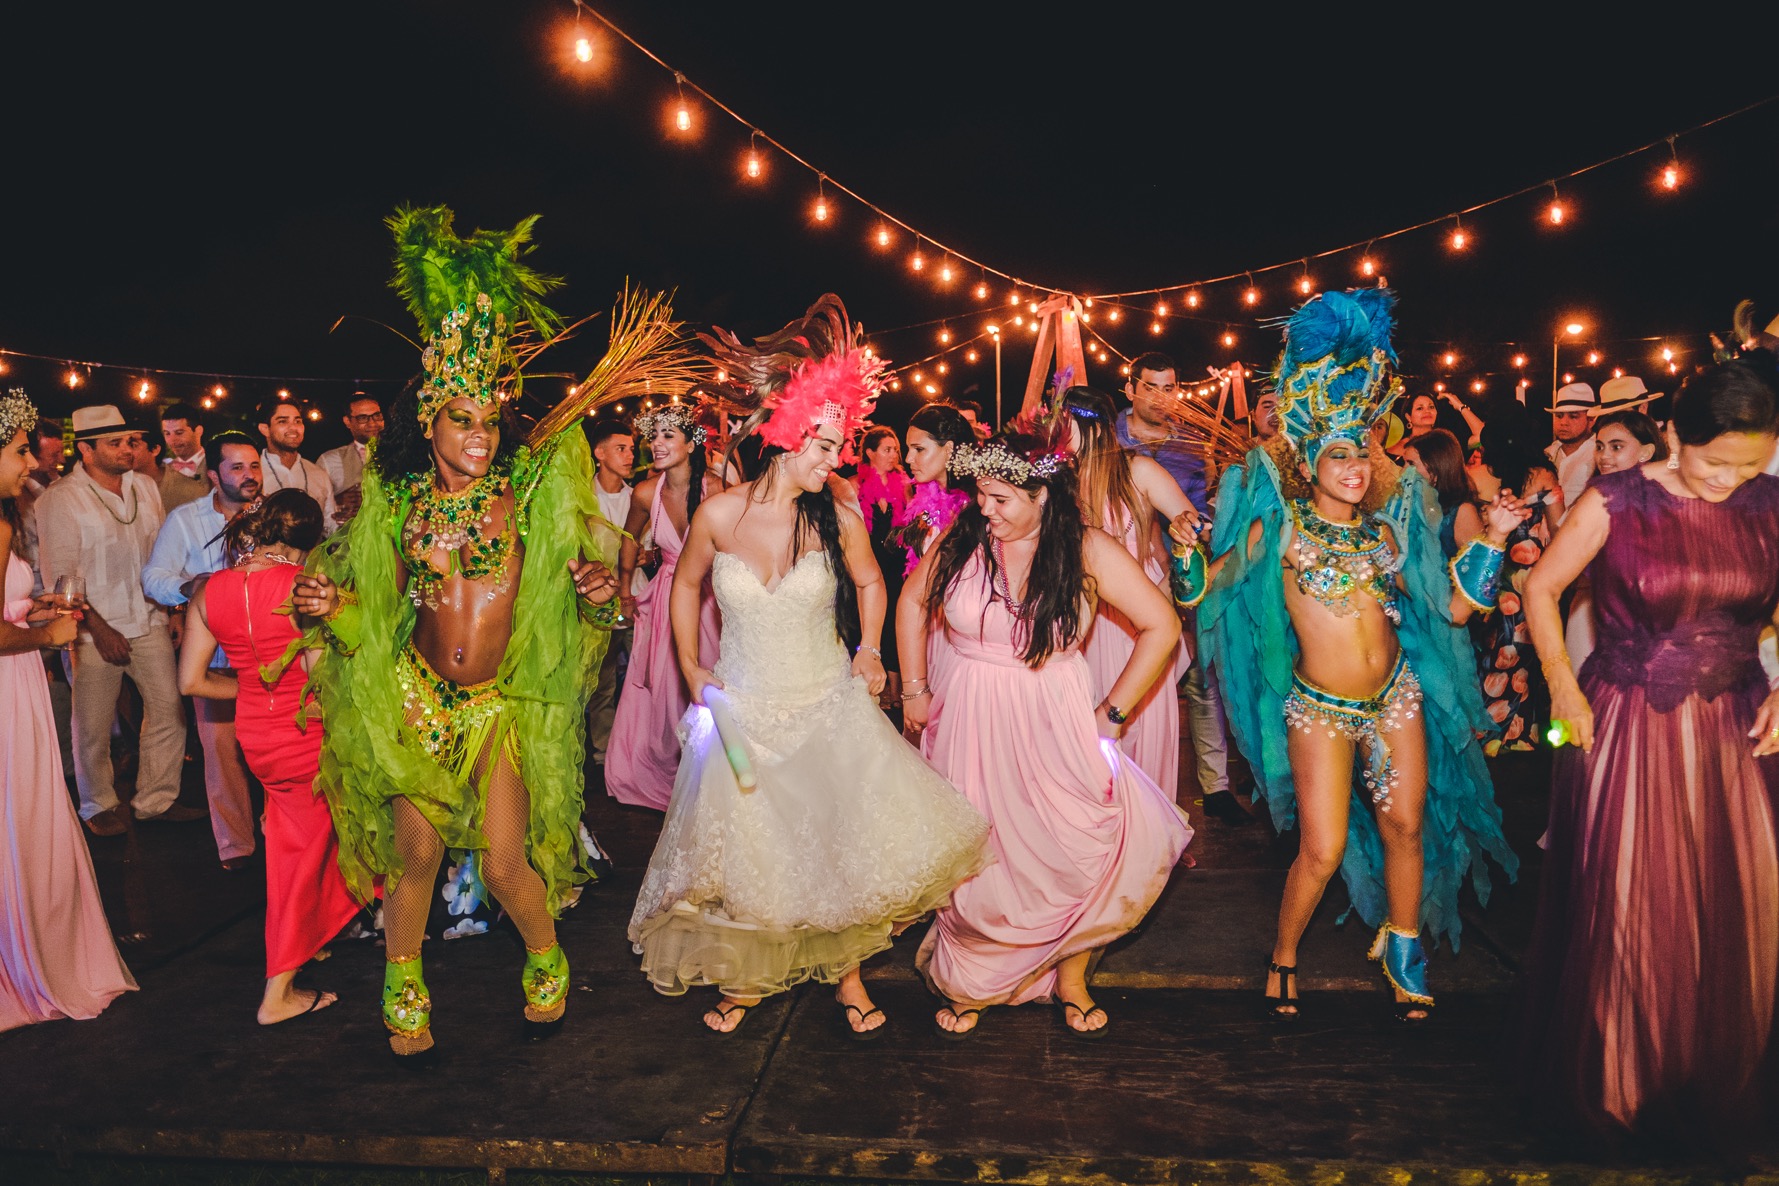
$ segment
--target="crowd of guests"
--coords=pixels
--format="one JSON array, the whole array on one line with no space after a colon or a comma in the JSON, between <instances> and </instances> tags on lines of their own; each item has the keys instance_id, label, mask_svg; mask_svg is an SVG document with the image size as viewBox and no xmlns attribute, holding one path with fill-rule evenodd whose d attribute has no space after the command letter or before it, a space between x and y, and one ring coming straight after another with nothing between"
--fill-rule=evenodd
<instances>
[{"instance_id":1,"label":"crowd of guests","mask_svg":"<svg viewBox=\"0 0 1779 1186\"><path fill-rule=\"evenodd\" d=\"M990 427L973 406L923 404L905 427L815 419L795 449L723 450L730 426L689 400L586 426L620 611L604 661L586 675L588 748L615 800L666 813L629 933L656 988L720 987L705 1024L727 1034L763 996L811 977L831 983L852 1036L880 1038L886 1022L857 973L905 925L936 911L916 961L941 1004L933 1023L947 1039L967 1039L992 1007L1052 1001L1071 1036L1102 1038L1113 1022L1087 985L1094 955L1140 920L1192 840L1181 798L1180 735L1189 735L1207 812L1246 824L1230 767L1268 796L1266 757L1231 746L1251 706L1179 583L1180 564L1202 547L1212 585L1259 557L1303 591L1327 572L1299 541L1265 540L1260 516L1225 527L1232 490L1283 454L1276 392L1255 399L1244 466L1223 472L1172 411L1183 395L1173 360L1151 353L1132 361L1123 399L1083 386L1055 392L1047 422ZM1486 718L1455 741L1497 754L1573 736L1557 763L1538 928L1529 962L1525 1059L1555 1111L1606 1133L1661 1115L1713 1126L1744 1115L1769 1046L1779 929L1779 861L1773 829L1779 708L1754 655L1779 598L1779 424L1770 355L1758 349L1663 396L1633 377L1561 386L1542 415L1511 399L1474 409L1450 394L1405 396L1396 411L1306 460L1304 515L1375 514L1353 474L1381 455L1422 479L1450 584L1429 607L1463 661ZM313 461L304 457L305 408L273 400L248 432L215 430L182 404L139 426L108 405L77 409L69 429L42 419L0 441L7 617L0 644L8 803L71 763L81 821L101 838L141 823L209 820L223 865L236 869L258 849L252 779L264 785L268 956L259 1021L277 1023L333 1003L294 976L361 906L338 872L333 824L315 786L322 740L296 726L308 673L290 596L309 551L359 513L367 446L384 431L380 404L359 394L343 419L353 440ZM1421 805L1431 761L1374 732L1291 742L1302 831L1265 988L1273 1017L1296 1017L1295 945L1347 845L1347 811L1373 809L1382 857L1378 948L1400 1018L1426 1019ZM1389 730L1401 730L1422 699L1393 642L1357 675L1369 614L1323 616L1288 597L1294 705L1347 677L1371 682ZM90 1017L133 983L110 944L82 848L80 917L6 924L76 937L82 976L0 984L0 1028L58 1016ZM830 923L793 934L700 913L711 880ZM127 806L115 790L110 746L126 675L140 703L138 785ZM208 806L178 803L187 736L184 696L191 696ZM730 715L776 759L746 782L719 735ZM1501 556L1483 603L1457 578L1472 545ZM65 851L82 838L45 806L29 827ZM1464 859L1514 864L1486 835ZM1395 626L1398 591L1366 585ZM851 778L857 791L831 803L813 790ZM40 894L26 876L0 893Z\"/></svg>"}]
</instances>

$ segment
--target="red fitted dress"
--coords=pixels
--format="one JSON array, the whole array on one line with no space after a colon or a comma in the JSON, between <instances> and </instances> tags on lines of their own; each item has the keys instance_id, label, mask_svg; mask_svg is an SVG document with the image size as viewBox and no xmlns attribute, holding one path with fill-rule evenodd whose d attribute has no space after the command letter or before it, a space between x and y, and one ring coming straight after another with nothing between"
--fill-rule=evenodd
<instances>
[{"instance_id":1,"label":"red fitted dress","mask_svg":"<svg viewBox=\"0 0 1779 1186\"><path fill-rule=\"evenodd\" d=\"M298 634L290 616L274 612L288 603L298 567L278 565L259 571L223 570L210 578L206 592L206 622L238 675L237 735L248 766L267 789L264 824L267 886L266 944L268 977L301 967L353 918L358 909L337 866L337 841L327 803L315 789L322 738L322 722L313 718L303 730L296 722L305 675L303 663L293 661L271 687L257 677L262 665L278 659Z\"/></svg>"}]
</instances>

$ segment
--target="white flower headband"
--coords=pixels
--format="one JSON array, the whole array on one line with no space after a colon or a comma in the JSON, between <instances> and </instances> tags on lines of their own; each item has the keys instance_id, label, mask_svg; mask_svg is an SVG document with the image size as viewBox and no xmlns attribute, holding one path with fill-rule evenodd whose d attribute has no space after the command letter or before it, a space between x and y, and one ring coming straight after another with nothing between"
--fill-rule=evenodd
<instances>
[{"instance_id":1,"label":"white flower headband","mask_svg":"<svg viewBox=\"0 0 1779 1186\"><path fill-rule=\"evenodd\" d=\"M987 478L1021 486L1029 484L1033 478L1047 479L1055 475L1069 460L1068 456L1059 452L1045 452L1032 461L1013 453L1000 440L981 445L957 445L947 468L956 477Z\"/></svg>"},{"instance_id":2,"label":"white flower headband","mask_svg":"<svg viewBox=\"0 0 1779 1186\"><path fill-rule=\"evenodd\" d=\"M652 437L657 430L664 427L677 429L696 445L703 445L707 440L708 435L705 427L697 421L695 409L689 405L670 403L639 415L633 422L637 433L644 437Z\"/></svg>"},{"instance_id":3,"label":"white flower headband","mask_svg":"<svg viewBox=\"0 0 1779 1186\"><path fill-rule=\"evenodd\" d=\"M13 435L20 431L31 432L38 420L38 410L27 397L23 389L12 388L0 400L0 444L10 440Z\"/></svg>"}]
</instances>

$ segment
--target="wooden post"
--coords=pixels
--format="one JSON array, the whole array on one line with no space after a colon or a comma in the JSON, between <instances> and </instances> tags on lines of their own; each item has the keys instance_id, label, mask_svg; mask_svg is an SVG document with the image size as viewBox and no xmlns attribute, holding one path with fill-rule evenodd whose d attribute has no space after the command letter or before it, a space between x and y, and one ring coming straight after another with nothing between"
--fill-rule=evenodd
<instances>
[{"instance_id":1,"label":"wooden post","mask_svg":"<svg viewBox=\"0 0 1779 1186\"><path fill-rule=\"evenodd\" d=\"M1021 416L1029 416L1037 410L1052 375L1066 369L1071 369L1074 384L1086 384L1087 376L1080 326L1080 307L1078 298L1058 293L1039 306L1039 331L1032 364L1021 408Z\"/></svg>"}]
</instances>

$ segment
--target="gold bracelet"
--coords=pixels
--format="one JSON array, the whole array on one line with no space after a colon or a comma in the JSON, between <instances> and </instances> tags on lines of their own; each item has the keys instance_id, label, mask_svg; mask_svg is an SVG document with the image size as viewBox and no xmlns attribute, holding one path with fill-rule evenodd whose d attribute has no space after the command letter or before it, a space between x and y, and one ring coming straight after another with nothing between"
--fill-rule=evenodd
<instances>
[{"instance_id":1,"label":"gold bracelet","mask_svg":"<svg viewBox=\"0 0 1779 1186\"><path fill-rule=\"evenodd\" d=\"M1564 648L1553 655L1540 657L1541 668L1545 673L1547 684L1549 683L1550 674L1553 667L1573 673L1573 661Z\"/></svg>"}]
</instances>

